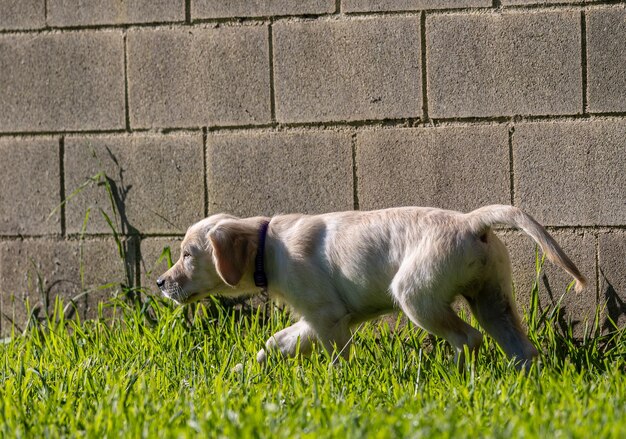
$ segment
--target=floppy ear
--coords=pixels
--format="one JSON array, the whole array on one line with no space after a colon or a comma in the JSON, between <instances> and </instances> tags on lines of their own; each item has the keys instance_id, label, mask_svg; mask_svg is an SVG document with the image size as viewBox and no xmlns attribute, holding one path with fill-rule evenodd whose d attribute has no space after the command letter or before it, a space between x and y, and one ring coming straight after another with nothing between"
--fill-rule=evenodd
<instances>
[{"instance_id":1,"label":"floppy ear","mask_svg":"<svg viewBox=\"0 0 626 439\"><path fill-rule=\"evenodd\" d=\"M219 275L226 284L232 286L236 286L241 280L249 264L251 255L256 249L256 243L254 239L254 229L250 230L250 227L241 220L227 220L219 223L209 232L208 236L213 248L213 261Z\"/></svg>"}]
</instances>

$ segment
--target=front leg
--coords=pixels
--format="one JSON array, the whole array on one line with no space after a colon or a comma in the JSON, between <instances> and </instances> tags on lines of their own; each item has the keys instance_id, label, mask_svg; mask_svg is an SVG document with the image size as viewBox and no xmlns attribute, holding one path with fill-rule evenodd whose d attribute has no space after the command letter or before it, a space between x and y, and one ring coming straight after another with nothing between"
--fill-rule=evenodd
<instances>
[{"instance_id":1,"label":"front leg","mask_svg":"<svg viewBox=\"0 0 626 439\"><path fill-rule=\"evenodd\" d=\"M301 320L291 326L280 331L275 334L267 340L265 349L261 349L257 355L257 361L262 364L266 361L268 351L278 351L284 357L292 357L296 355L296 352L306 356L310 354L312 350L312 345L317 337L315 332L311 326L303 320Z\"/></svg>"},{"instance_id":2,"label":"front leg","mask_svg":"<svg viewBox=\"0 0 626 439\"><path fill-rule=\"evenodd\" d=\"M319 339L332 358L332 363L334 363L341 357L348 361L350 354L350 349L352 337L350 326L351 316L345 315L337 319L327 318L320 318L315 324L316 331Z\"/></svg>"}]
</instances>

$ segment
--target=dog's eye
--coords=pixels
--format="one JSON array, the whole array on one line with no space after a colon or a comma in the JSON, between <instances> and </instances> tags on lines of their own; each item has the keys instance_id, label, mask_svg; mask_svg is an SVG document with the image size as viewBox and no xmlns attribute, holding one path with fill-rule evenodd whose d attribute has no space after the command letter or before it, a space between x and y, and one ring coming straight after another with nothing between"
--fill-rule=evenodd
<instances>
[{"instance_id":1,"label":"dog's eye","mask_svg":"<svg viewBox=\"0 0 626 439\"><path fill-rule=\"evenodd\" d=\"M183 258L185 259L189 259L187 258L191 257L191 254L188 252L184 252L183 254Z\"/></svg>"}]
</instances>

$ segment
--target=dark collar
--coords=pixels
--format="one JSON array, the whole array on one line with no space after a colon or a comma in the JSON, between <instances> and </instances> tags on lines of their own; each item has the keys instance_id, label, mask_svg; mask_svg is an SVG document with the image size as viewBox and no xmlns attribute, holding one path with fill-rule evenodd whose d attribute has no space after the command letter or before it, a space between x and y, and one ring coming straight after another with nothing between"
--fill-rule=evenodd
<instances>
[{"instance_id":1,"label":"dark collar","mask_svg":"<svg viewBox=\"0 0 626 439\"><path fill-rule=\"evenodd\" d=\"M264 268L264 259L265 241L268 228L269 224L269 221L264 221L261 225L259 230L258 241L258 245L255 260L255 270L253 275L255 284L255 286L267 289L268 283L266 274Z\"/></svg>"}]
</instances>

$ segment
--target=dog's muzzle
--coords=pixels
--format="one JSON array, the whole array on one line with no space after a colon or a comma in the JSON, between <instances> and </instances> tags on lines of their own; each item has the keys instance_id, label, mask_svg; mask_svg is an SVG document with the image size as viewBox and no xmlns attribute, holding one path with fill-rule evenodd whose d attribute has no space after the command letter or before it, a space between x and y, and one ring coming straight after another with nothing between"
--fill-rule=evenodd
<instances>
[{"instance_id":1,"label":"dog's muzzle","mask_svg":"<svg viewBox=\"0 0 626 439\"><path fill-rule=\"evenodd\" d=\"M188 300L188 295L184 291L177 282L169 282L162 278L158 278L156 282L157 286L164 296L180 304L184 303Z\"/></svg>"}]
</instances>

